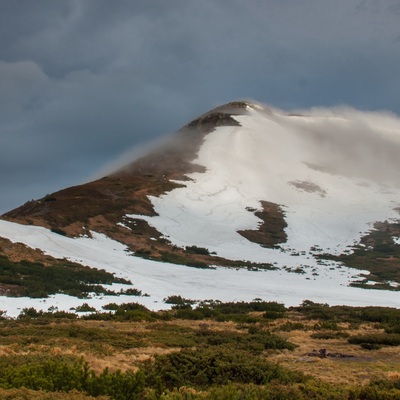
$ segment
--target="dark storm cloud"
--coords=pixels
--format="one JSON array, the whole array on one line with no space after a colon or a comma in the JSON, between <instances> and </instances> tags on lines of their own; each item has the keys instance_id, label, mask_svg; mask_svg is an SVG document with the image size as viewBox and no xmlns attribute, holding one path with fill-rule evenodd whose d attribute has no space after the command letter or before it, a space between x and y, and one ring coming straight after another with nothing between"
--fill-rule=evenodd
<instances>
[{"instance_id":1,"label":"dark storm cloud","mask_svg":"<svg viewBox=\"0 0 400 400\"><path fill-rule=\"evenodd\" d=\"M397 0L376 1L340 0L333 2L302 0L199 1L177 0L108 1L104 0L19 0L2 0L0 17L0 185L2 189L0 213L27 200L84 180L135 145L141 145L179 128L191 119L220 103L240 98L252 98L284 108L345 104L364 109L386 109L399 113L400 82L398 66L400 62L400 6Z\"/></svg>"}]
</instances>

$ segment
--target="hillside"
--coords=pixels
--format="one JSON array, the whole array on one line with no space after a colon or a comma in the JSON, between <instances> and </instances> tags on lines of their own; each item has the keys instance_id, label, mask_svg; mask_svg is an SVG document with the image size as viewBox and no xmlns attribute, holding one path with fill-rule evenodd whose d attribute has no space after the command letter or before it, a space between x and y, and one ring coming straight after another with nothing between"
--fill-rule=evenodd
<instances>
[{"instance_id":1,"label":"hillside","mask_svg":"<svg viewBox=\"0 0 400 400\"><path fill-rule=\"evenodd\" d=\"M324 109L290 113L250 102L233 102L210 111L182 128L172 139L159 148L102 179L62 190L26 204L3 215L0 221L0 253L11 262L31 261L51 267L64 259L114 274L114 282L104 282L115 293L131 288L142 295L136 300L154 309L164 308L162 300L173 293L197 300L212 298L227 301L261 299L281 301L288 305L296 305L307 299L332 304L367 305L400 305L396 292L400 284L400 161L397 156L400 149L400 122L395 116L344 109L330 110ZM65 308L80 302L65 296L65 289L60 289L45 304ZM87 301L98 307L110 301L104 290ZM16 293L4 274L0 281L3 294ZM4 299L4 304L14 316L18 314L15 302ZM117 302L127 301L126 294L120 293ZM21 296L21 305L33 301ZM22 281L13 280L13 286L23 285ZM38 251L33 253L18 242Z\"/></svg>"}]
</instances>

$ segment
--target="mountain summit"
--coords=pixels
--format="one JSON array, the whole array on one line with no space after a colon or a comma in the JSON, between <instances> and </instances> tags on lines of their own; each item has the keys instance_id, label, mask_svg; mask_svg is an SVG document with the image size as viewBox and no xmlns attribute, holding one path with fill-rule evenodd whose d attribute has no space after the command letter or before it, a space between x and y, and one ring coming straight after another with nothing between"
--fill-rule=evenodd
<instances>
[{"instance_id":1,"label":"mountain summit","mask_svg":"<svg viewBox=\"0 0 400 400\"><path fill-rule=\"evenodd\" d=\"M296 293L295 299L316 298L327 302L360 304L377 303L382 290L397 290L400 283L400 158L400 123L397 117L383 113L363 112L345 108L325 109L288 113L253 102L237 101L215 108L185 126L169 142L100 180L62 190L26 204L3 215L0 224L0 236L42 249L45 253L58 258L64 257L92 266L110 268L135 278L139 275L146 281L146 270L138 272L133 265L143 263L166 273L157 283L182 294L193 291L203 298L217 271L219 277L226 276L228 288L215 291L214 298L251 298L264 296L284 301L289 293ZM123 250L125 258L104 256L103 263L83 247L79 250L73 246L84 242L92 249L113 246ZM187 266L202 268L202 283L194 282L182 289L172 264L182 265L179 270L183 277L189 274ZM241 277L233 273L237 268L247 274L245 280L251 286L239 291ZM38 232L48 238L52 244L33 239ZM234 271L216 267L234 267Z\"/></svg>"}]
</instances>

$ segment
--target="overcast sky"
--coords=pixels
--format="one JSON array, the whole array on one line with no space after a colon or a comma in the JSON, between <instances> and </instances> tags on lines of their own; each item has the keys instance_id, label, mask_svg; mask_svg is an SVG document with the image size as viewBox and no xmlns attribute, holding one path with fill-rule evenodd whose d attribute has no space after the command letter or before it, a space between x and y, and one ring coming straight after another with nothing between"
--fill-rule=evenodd
<instances>
[{"instance_id":1,"label":"overcast sky","mask_svg":"<svg viewBox=\"0 0 400 400\"><path fill-rule=\"evenodd\" d=\"M222 103L238 99L254 99L284 109L339 105L345 104L359 109L388 110L400 114L400 0L167 0L0 0L0 214L30 200L94 177L107 165L129 150L177 130L196 116Z\"/></svg>"}]
</instances>

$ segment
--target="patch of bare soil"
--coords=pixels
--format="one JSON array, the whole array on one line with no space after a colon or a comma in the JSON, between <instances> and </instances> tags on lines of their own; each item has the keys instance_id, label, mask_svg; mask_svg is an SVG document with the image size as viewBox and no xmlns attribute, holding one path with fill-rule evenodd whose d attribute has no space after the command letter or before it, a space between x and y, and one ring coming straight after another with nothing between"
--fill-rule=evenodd
<instances>
[{"instance_id":1,"label":"patch of bare soil","mask_svg":"<svg viewBox=\"0 0 400 400\"><path fill-rule=\"evenodd\" d=\"M259 244L264 247L273 247L281 243L283 243L287 240L287 236L285 230L287 226L284 213L281 207L277 204L265 201L261 201L262 211L252 210L247 210L253 213L262 220L257 230L242 230L237 232L248 240L255 243Z\"/></svg>"},{"instance_id":2,"label":"patch of bare soil","mask_svg":"<svg viewBox=\"0 0 400 400\"><path fill-rule=\"evenodd\" d=\"M318 185L310 181L292 181L288 183L293 186L302 191L304 191L310 193L315 193L322 197L326 197L326 191L324 190Z\"/></svg>"},{"instance_id":3,"label":"patch of bare soil","mask_svg":"<svg viewBox=\"0 0 400 400\"><path fill-rule=\"evenodd\" d=\"M33 249L21 243L14 243L7 239L0 237L0 255L5 255L10 261L15 262L19 262L24 260L32 262L39 262L47 266L51 265L55 261L52 257L45 255L41 250L37 249Z\"/></svg>"},{"instance_id":4,"label":"patch of bare soil","mask_svg":"<svg viewBox=\"0 0 400 400\"><path fill-rule=\"evenodd\" d=\"M21 294L22 290L22 289L20 286L11 284L0 283L0 296L18 296Z\"/></svg>"}]
</instances>

